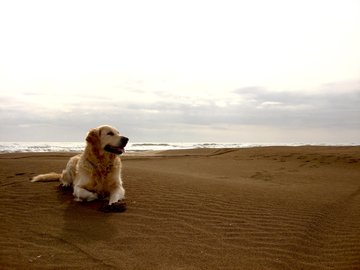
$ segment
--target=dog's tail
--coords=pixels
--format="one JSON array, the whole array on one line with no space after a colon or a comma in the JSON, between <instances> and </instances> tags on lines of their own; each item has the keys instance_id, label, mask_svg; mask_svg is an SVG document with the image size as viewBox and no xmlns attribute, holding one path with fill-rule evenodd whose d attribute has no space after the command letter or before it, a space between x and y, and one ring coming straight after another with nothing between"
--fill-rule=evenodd
<instances>
[{"instance_id":1,"label":"dog's tail","mask_svg":"<svg viewBox=\"0 0 360 270\"><path fill-rule=\"evenodd\" d=\"M33 182L46 182L59 181L61 177L61 174L53 172L45 174L41 174L34 177L32 177L30 181Z\"/></svg>"}]
</instances>

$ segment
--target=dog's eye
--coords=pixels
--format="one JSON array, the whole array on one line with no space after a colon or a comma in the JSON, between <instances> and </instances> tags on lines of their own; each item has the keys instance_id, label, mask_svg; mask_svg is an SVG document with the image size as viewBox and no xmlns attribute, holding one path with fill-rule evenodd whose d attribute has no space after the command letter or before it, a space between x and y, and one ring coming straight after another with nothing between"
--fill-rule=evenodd
<instances>
[{"instance_id":1,"label":"dog's eye","mask_svg":"<svg viewBox=\"0 0 360 270\"><path fill-rule=\"evenodd\" d=\"M107 135L112 136L114 136L114 133L110 131L110 132L107 133Z\"/></svg>"}]
</instances>

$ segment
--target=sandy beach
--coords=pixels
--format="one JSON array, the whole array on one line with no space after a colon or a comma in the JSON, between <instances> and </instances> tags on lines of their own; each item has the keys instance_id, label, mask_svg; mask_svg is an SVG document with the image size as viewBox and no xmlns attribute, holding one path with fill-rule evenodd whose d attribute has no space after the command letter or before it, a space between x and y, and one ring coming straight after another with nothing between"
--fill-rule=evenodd
<instances>
[{"instance_id":1,"label":"sandy beach","mask_svg":"<svg viewBox=\"0 0 360 270\"><path fill-rule=\"evenodd\" d=\"M360 147L266 147L242 149L208 149L176 150L140 155L123 155L123 178L128 207L124 213L104 213L98 210L104 202L79 203L74 201L70 192L58 190L58 182L30 183L29 178L35 175L52 171L61 172L72 153L17 153L0 155L0 218L0 269L220 269L360 269Z\"/></svg>"}]
</instances>

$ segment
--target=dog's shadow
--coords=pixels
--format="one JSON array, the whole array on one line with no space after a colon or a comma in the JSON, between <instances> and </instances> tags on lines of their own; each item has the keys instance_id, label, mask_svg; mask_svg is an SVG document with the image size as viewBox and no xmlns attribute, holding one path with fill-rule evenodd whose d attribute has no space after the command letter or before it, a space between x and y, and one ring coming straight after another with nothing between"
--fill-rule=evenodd
<instances>
[{"instance_id":1,"label":"dog's shadow","mask_svg":"<svg viewBox=\"0 0 360 270\"><path fill-rule=\"evenodd\" d=\"M117 231L115 226L109 222L109 220L113 214L116 215L116 213L105 213L100 211L106 202L107 201L98 200L90 202L75 202L72 193L72 188L67 188L59 187L57 191L59 200L62 206L65 206L63 217L64 219L64 224L61 237L64 241L72 243L88 243L94 241L106 241L113 238Z\"/></svg>"}]
</instances>

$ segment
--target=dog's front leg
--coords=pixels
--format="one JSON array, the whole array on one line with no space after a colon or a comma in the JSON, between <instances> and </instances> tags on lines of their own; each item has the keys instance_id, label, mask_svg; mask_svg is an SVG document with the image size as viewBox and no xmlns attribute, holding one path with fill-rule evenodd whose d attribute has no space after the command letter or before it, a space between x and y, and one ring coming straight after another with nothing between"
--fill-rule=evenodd
<instances>
[{"instance_id":1,"label":"dog's front leg","mask_svg":"<svg viewBox=\"0 0 360 270\"><path fill-rule=\"evenodd\" d=\"M78 186L74 186L74 190L73 195L74 196L76 201L92 201L98 199L98 195L95 193L89 191L83 188Z\"/></svg>"},{"instance_id":2,"label":"dog's front leg","mask_svg":"<svg viewBox=\"0 0 360 270\"><path fill-rule=\"evenodd\" d=\"M126 210L126 202L124 201L125 195L125 191L121 185L120 186L113 190L110 194L109 200L109 204L108 204L101 208L101 211L106 212L122 212Z\"/></svg>"},{"instance_id":3,"label":"dog's front leg","mask_svg":"<svg viewBox=\"0 0 360 270\"><path fill-rule=\"evenodd\" d=\"M109 201L109 205L116 203L125 198L125 191L123 187L121 186L119 186L110 193Z\"/></svg>"}]
</instances>

